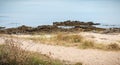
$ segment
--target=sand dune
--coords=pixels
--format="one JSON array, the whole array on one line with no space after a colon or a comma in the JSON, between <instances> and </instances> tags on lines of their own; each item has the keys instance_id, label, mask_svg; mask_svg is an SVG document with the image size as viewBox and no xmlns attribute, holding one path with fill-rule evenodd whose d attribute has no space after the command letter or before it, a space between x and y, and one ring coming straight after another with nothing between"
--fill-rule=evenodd
<instances>
[{"instance_id":1,"label":"sand dune","mask_svg":"<svg viewBox=\"0 0 120 65\"><path fill-rule=\"evenodd\" d=\"M76 62L82 62L83 64L84 65L120 65L120 51L105 51L93 49L86 49L82 50L84 49L79 49L72 47L56 46L41 44L36 44L35 42L28 40L14 38L14 41L19 42L17 43L21 44L21 48L25 49L24 50L37 52L40 53L45 54L53 58L56 58L61 60L73 62L73 63ZM4 43L5 39L9 39L11 38L1 37L0 36L0 40L3 40L0 42ZM98 35L99 37L99 34L95 34L93 35ZM91 34L92 36L92 33Z\"/></svg>"}]
</instances>

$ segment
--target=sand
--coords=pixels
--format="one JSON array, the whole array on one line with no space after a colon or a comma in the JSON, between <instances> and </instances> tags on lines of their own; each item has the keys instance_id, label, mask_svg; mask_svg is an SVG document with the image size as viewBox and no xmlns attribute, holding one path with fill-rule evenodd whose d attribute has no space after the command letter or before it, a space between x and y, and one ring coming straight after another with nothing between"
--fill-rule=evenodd
<instances>
[{"instance_id":1,"label":"sand","mask_svg":"<svg viewBox=\"0 0 120 65\"><path fill-rule=\"evenodd\" d=\"M79 34L83 36L87 39L89 39L95 41L96 43L107 44L115 43L119 45L120 45L120 33L118 34L102 34L89 32L83 32Z\"/></svg>"},{"instance_id":2,"label":"sand","mask_svg":"<svg viewBox=\"0 0 120 65\"><path fill-rule=\"evenodd\" d=\"M69 61L74 63L79 62L83 63L83 65L120 65L120 51L105 51L94 49L79 49L72 47L56 46L42 44L33 42L34 41L21 39L14 38L14 41L19 42L17 43L21 44L20 47L25 50L30 51L32 51L47 55L50 57L57 59L63 60L65 61ZM112 41L118 40L120 39L115 39L116 37L119 38L119 36L118 35L114 36L102 34L92 33L84 33L84 35L86 35L90 38L96 38L94 39L103 38L107 38L107 40ZM3 40L1 41L0 42L4 43L5 39L11 39L9 38L8 38L0 36L0 40ZM99 39L99 42L103 42L103 41L100 41ZM104 43L105 42L106 42L105 40Z\"/></svg>"}]
</instances>

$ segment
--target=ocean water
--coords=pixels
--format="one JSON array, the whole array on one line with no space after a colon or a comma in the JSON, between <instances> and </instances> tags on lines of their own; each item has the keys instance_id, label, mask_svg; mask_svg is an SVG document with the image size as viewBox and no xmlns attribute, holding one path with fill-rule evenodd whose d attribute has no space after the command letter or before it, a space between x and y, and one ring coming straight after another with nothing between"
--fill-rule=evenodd
<instances>
[{"instance_id":1,"label":"ocean water","mask_svg":"<svg viewBox=\"0 0 120 65\"><path fill-rule=\"evenodd\" d=\"M120 28L120 25L118 24L113 24L115 25L111 24L100 24L102 25L98 25L95 27L106 28Z\"/></svg>"},{"instance_id":2,"label":"ocean water","mask_svg":"<svg viewBox=\"0 0 120 65\"><path fill-rule=\"evenodd\" d=\"M5 17L0 17L1 23L0 21L0 26L7 27L5 28L17 27L23 25L29 26L36 27L40 25L52 25L54 24L52 23L57 21L47 20L45 21L47 22L42 22L38 20L40 22L35 22L31 20L28 21L30 22L24 22L24 19L23 22L18 22L18 20L14 20L14 18L11 18L7 17L9 18ZM111 24L107 23L109 24L100 23L100 25L95 25L96 27L105 28L120 28L120 24ZM60 21L62 20L58 20L58 22L62 22L67 20L68 19L64 20ZM95 22L93 23L97 23L99 22ZM22 19L22 18L21 17L21 19ZM25 19L25 21L26 21L26 20Z\"/></svg>"},{"instance_id":3,"label":"ocean water","mask_svg":"<svg viewBox=\"0 0 120 65\"><path fill-rule=\"evenodd\" d=\"M112 27L111 25L115 25L114 27L119 27L120 21L120 0L0 0L0 26L4 26L8 28L11 27L15 27L23 25L31 26L35 27L41 25L52 25L53 22L60 22L68 20L74 20L83 21L87 22L92 21L96 23L99 23L107 25L109 24L110 26L106 26L102 25L98 27Z\"/></svg>"}]
</instances>

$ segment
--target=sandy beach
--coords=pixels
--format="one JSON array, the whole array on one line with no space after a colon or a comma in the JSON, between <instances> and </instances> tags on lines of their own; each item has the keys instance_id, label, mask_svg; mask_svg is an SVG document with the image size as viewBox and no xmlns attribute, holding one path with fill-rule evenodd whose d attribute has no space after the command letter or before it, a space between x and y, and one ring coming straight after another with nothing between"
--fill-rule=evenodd
<instances>
[{"instance_id":1,"label":"sandy beach","mask_svg":"<svg viewBox=\"0 0 120 65\"><path fill-rule=\"evenodd\" d=\"M79 49L72 47L67 47L61 46L55 45L57 46L43 44L34 42L30 40L27 40L14 38L12 39L17 42L21 45L21 48L28 51L32 51L44 54L49 56L50 57L64 61L68 61L73 63L80 62L84 65L120 65L120 51L106 51L94 49ZM95 40L96 42L105 43L103 44L107 43L105 44L115 43L120 44L118 41L119 41L120 37L119 33L118 35L109 35L105 34L91 33L85 32L83 33L79 33L81 34L89 39ZM4 43L5 41L5 39L11 39L4 36L0 36L1 43ZM12 36L23 37L30 37L30 35L14 35ZM51 36L45 35L49 37Z\"/></svg>"}]
</instances>

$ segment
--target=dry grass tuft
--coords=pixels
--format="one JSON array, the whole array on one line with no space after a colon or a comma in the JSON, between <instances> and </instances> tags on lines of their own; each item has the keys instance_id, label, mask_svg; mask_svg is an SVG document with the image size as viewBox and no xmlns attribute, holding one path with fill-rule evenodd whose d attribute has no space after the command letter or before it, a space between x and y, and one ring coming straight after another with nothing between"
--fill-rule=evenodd
<instances>
[{"instance_id":1,"label":"dry grass tuft","mask_svg":"<svg viewBox=\"0 0 120 65\"><path fill-rule=\"evenodd\" d=\"M5 65L5 64L8 65L26 65L29 63L25 63L30 61L29 58L29 54L25 52L25 51L20 48L18 44L14 44L16 43L12 40L6 40L6 44L2 46L1 45L0 52L0 61L1 59L0 64Z\"/></svg>"},{"instance_id":2,"label":"dry grass tuft","mask_svg":"<svg viewBox=\"0 0 120 65\"><path fill-rule=\"evenodd\" d=\"M58 34L57 36L56 34L55 40L60 41L71 43L77 43L82 41L83 37L79 35L70 35Z\"/></svg>"},{"instance_id":3,"label":"dry grass tuft","mask_svg":"<svg viewBox=\"0 0 120 65\"><path fill-rule=\"evenodd\" d=\"M118 44L114 43L110 44L109 44L106 49L111 50L120 50L120 48Z\"/></svg>"},{"instance_id":4,"label":"dry grass tuft","mask_svg":"<svg viewBox=\"0 0 120 65\"><path fill-rule=\"evenodd\" d=\"M94 41L88 40L86 40L82 42L80 46L80 48L86 49L87 48L95 48L95 44Z\"/></svg>"}]
</instances>

